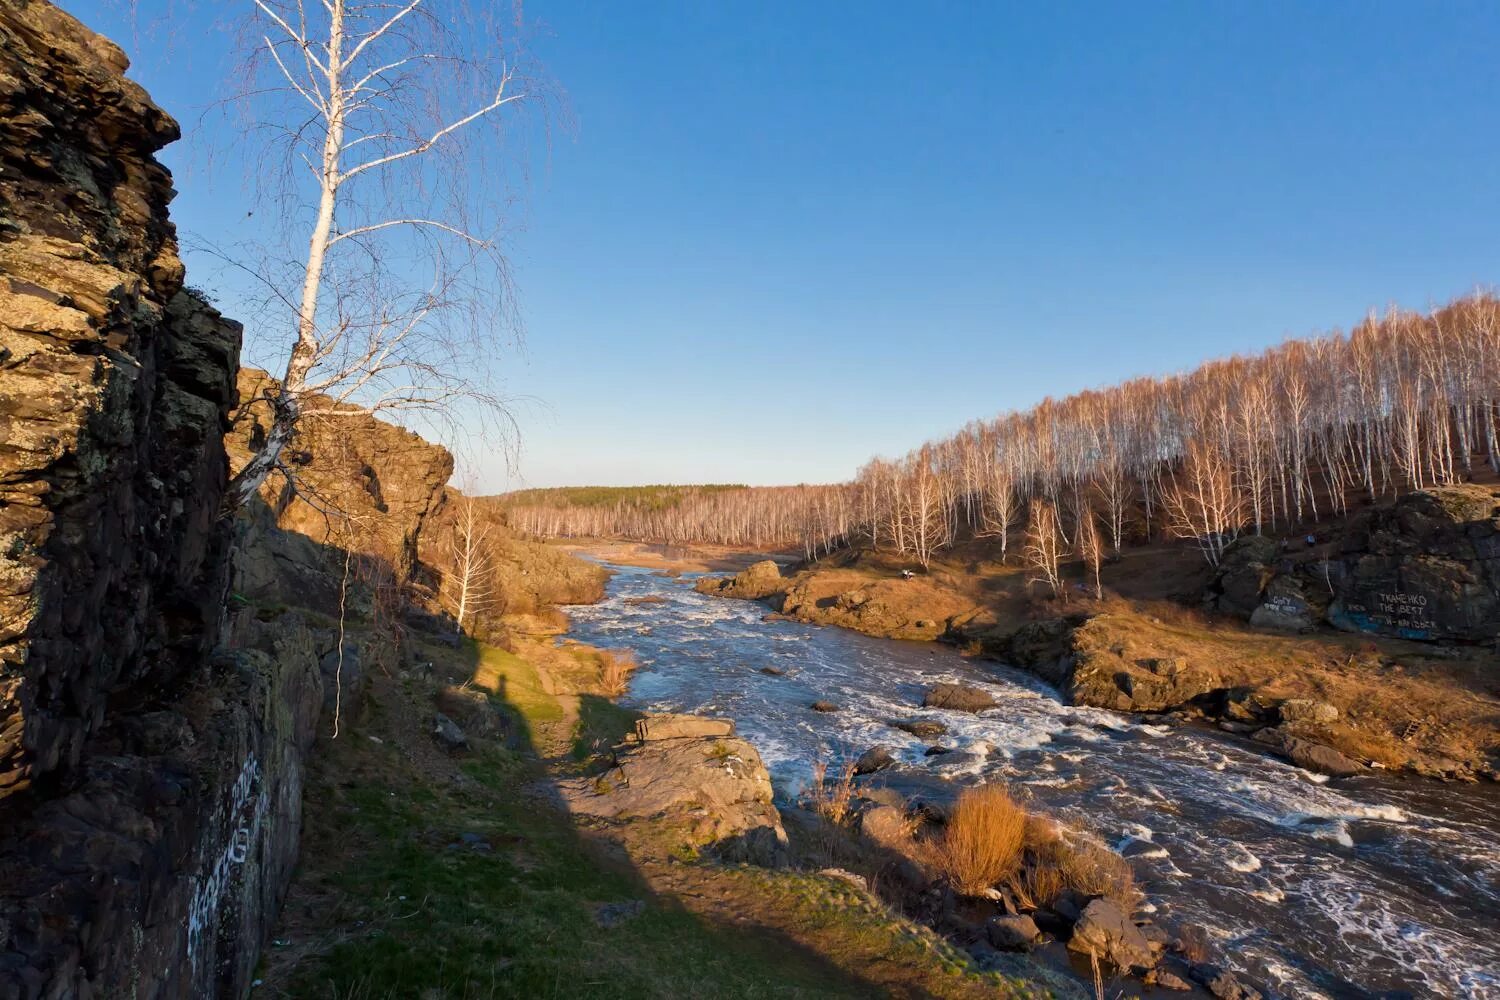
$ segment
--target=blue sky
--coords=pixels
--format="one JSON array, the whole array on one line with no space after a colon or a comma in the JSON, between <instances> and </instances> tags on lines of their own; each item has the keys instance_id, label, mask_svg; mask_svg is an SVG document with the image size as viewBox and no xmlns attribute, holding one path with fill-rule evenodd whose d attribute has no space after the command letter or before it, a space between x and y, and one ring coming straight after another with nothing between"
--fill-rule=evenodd
<instances>
[{"instance_id":1,"label":"blue sky","mask_svg":"<svg viewBox=\"0 0 1500 1000\"><path fill-rule=\"evenodd\" d=\"M501 365L524 433L520 468L510 477L498 456L477 456L481 486L721 481L772 483L841 480L872 454L896 454L975 418L1129 376L1177 371L1204 359L1351 324L1371 308L1427 306L1500 279L1500 5L1489 3L1146 4L640 3L533 0L534 50L562 92L572 124L531 145L522 207L509 238L527 341ZM172 209L181 229L228 244L253 233L250 186L215 118L193 130L202 106L222 91L230 38L216 23L231 5L64 3L65 7L127 48L138 80L194 134L164 154L182 192ZM190 256L190 279L233 295L232 281Z\"/></svg>"}]
</instances>

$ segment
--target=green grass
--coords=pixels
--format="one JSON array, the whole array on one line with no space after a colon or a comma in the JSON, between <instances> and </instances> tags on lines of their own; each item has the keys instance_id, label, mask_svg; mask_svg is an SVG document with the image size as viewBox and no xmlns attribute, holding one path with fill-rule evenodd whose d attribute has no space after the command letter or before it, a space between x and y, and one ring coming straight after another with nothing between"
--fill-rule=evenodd
<instances>
[{"instance_id":1,"label":"green grass","mask_svg":"<svg viewBox=\"0 0 1500 1000\"><path fill-rule=\"evenodd\" d=\"M535 668L523 658L499 648L481 644L465 639L467 646L476 661L473 680L476 685L492 693L519 712L530 726L535 727L562 722L564 714L556 699L546 692Z\"/></svg>"},{"instance_id":2,"label":"green grass","mask_svg":"<svg viewBox=\"0 0 1500 1000\"><path fill-rule=\"evenodd\" d=\"M517 792L526 782L542 777L535 762L517 754L491 750L463 766L474 790L434 789L400 775L398 751L388 751L388 780L362 780L340 788L327 837L373 845L372 849L329 879L343 906L337 922L346 939L297 971L289 992L294 997L425 998L557 997L785 997L855 994L832 971L772 954L769 941L710 926L676 906L655 901L627 866L614 871L583 843L567 817ZM607 930L595 924L595 905L647 899L642 914ZM493 849L477 850L461 841L463 832L480 834Z\"/></svg>"}]
</instances>

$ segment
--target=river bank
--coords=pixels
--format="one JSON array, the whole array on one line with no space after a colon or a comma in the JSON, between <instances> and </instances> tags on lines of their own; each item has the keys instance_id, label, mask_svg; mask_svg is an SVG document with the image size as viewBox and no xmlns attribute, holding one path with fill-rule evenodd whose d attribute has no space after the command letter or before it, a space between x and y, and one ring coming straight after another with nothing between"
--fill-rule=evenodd
<instances>
[{"instance_id":1,"label":"river bank","mask_svg":"<svg viewBox=\"0 0 1500 1000\"><path fill-rule=\"evenodd\" d=\"M877 746L886 746L895 764L856 782L862 795L888 788L909 800L944 802L973 782L1000 779L1036 808L1094 832L1129 857L1158 923L1202 925L1215 951L1280 997L1363 997L1400 989L1421 997L1482 996L1499 986L1483 972L1500 960L1492 945L1500 903L1500 857L1495 854L1497 803L1492 785L1450 786L1367 777L1332 782L1257 754L1249 743L1219 731L1067 705L1029 674L969 659L938 643L893 642L790 620L767 620L761 607L693 593L689 581L666 580L643 570L620 570L604 603L575 611L572 634L584 642L632 649L640 664L625 703L640 710L697 712L732 717L765 759L783 801L794 801L810 781L813 761L852 759ZM985 689L1000 707L976 715L923 707L924 694L941 682ZM891 724L915 719L937 724L921 736ZM826 714L809 709L816 700L837 709Z\"/></svg>"},{"instance_id":2,"label":"river bank","mask_svg":"<svg viewBox=\"0 0 1500 1000\"><path fill-rule=\"evenodd\" d=\"M1188 606L1180 598L1203 589L1208 575L1180 548L1131 551L1101 573L1105 597L1098 601L1078 587L1063 600L1035 598L1022 567L983 560L935 561L929 571L904 578L905 562L882 553L850 551L782 576L765 566L730 580L699 585L706 592L763 601L773 611L799 621L846 628L877 637L947 642L977 657L1029 670L1060 689L1071 704L1205 722L1258 742L1267 751L1331 774L1349 774L1372 768L1446 780L1500 779L1500 682L1493 650L1479 646L1444 645L1310 628L1294 632L1254 627L1235 617Z\"/></svg>"},{"instance_id":3,"label":"river bank","mask_svg":"<svg viewBox=\"0 0 1500 1000\"><path fill-rule=\"evenodd\" d=\"M307 783L308 817L301 864L258 984L264 995L286 997L722 997L933 996L953 998L1083 996L1045 970L1004 974L980 970L952 946L845 880L813 871L720 862L694 835L700 810L641 818L601 817L570 807L569 788L587 793L616 762L616 750L641 715L612 702L608 652L532 630L527 618L509 641L513 649L414 633L399 670L371 677L363 706L336 740L322 740Z\"/></svg>"}]
</instances>

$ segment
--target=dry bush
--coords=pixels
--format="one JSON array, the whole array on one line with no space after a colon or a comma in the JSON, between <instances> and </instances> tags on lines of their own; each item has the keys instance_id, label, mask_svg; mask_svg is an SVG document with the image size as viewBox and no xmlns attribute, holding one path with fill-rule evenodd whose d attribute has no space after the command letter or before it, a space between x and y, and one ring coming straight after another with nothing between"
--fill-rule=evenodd
<instances>
[{"instance_id":1,"label":"dry bush","mask_svg":"<svg viewBox=\"0 0 1500 1000\"><path fill-rule=\"evenodd\" d=\"M600 684L606 696L616 699L627 692L630 675L639 667L633 655L627 651L599 650L598 657L600 668Z\"/></svg>"},{"instance_id":2,"label":"dry bush","mask_svg":"<svg viewBox=\"0 0 1500 1000\"><path fill-rule=\"evenodd\" d=\"M991 783L964 790L958 797L949 820L940 835L931 842L928 852L931 866L958 891L967 895L980 895L1016 872L1024 843L1027 815L1002 784Z\"/></svg>"},{"instance_id":3,"label":"dry bush","mask_svg":"<svg viewBox=\"0 0 1500 1000\"><path fill-rule=\"evenodd\" d=\"M828 780L828 764L820 760L812 768L813 780L805 794L807 805L815 813L834 825L842 825L849 816L851 803L853 798L855 762L849 761L844 763L837 778L832 781Z\"/></svg>"},{"instance_id":4,"label":"dry bush","mask_svg":"<svg viewBox=\"0 0 1500 1000\"><path fill-rule=\"evenodd\" d=\"M1132 870L1127 860L1104 845L1092 839L1077 837L1071 842L1062 842L1062 849L1055 854L1055 863L1068 887L1089 896L1103 896L1118 904L1129 913L1140 901L1140 894L1135 884Z\"/></svg>"},{"instance_id":5,"label":"dry bush","mask_svg":"<svg viewBox=\"0 0 1500 1000\"><path fill-rule=\"evenodd\" d=\"M1006 884L1022 907L1032 909L1049 904L1067 887L1063 874L1055 864L1034 858L1028 858Z\"/></svg>"}]
</instances>

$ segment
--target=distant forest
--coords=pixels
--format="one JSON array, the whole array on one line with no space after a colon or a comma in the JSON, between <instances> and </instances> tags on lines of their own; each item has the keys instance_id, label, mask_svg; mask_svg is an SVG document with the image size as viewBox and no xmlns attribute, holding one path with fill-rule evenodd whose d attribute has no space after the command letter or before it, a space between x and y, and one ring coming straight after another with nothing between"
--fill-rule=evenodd
<instances>
[{"instance_id":1,"label":"distant forest","mask_svg":"<svg viewBox=\"0 0 1500 1000\"><path fill-rule=\"evenodd\" d=\"M1347 511L1351 503L1500 472L1500 298L1481 292L1425 314L1397 309L1367 318L1348 332L1290 341L1257 355L1212 360L1185 374L1139 378L976 422L896 459L872 459L851 482L831 486L755 487L647 487L617 491L530 491L503 497L514 527L536 535L613 537L647 541L793 547L812 557L852 543L888 548L925 564L939 551L967 537L993 536L1004 557L1011 533L1025 529L1026 546L1099 551L1165 535L1194 540L1211 564L1238 534L1280 532Z\"/></svg>"}]
</instances>

